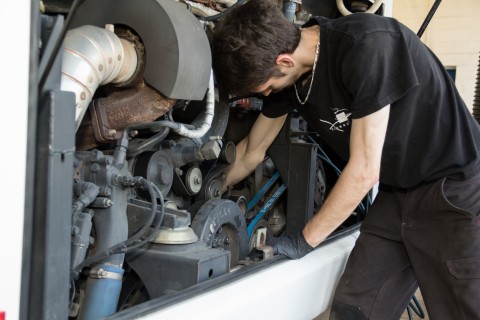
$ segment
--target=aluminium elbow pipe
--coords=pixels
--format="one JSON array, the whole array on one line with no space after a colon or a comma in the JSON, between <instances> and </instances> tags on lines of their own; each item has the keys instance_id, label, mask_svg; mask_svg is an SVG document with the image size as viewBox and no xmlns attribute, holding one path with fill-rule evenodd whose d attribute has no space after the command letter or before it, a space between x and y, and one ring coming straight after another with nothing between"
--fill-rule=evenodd
<instances>
[{"instance_id":1,"label":"aluminium elbow pipe","mask_svg":"<svg viewBox=\"0 0 480 320\"><path fill-rule=\"evenodd\" d=\"M100 85L111 83L123 83L130 79L133 75L137 66L137 56L133 44L123 39L119 39L115 34L111 25L107 26L110 30L100 28L94 26L86 25L68 31L64 40L63 45L61 80L61 90L75 92L76 100L75 125L77 130L89 105L95 92Z\"/></svg>"}]
</instances>

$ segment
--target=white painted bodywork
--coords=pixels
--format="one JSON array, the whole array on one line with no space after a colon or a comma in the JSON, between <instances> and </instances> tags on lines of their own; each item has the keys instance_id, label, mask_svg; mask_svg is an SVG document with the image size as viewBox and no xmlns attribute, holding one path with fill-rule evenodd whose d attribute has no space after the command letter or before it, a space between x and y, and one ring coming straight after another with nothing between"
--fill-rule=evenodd
<instances>
[{"instance_id":1,"label":"white painted bodywork","mask_svg":"<svg viewBox=\"0 0 480 320\"><path fill-rule=\"evenodd\" d=\"M9 1L0 13L0 24L2 31L2 49L0 53L0 69L2 73L0 80L0 90L2 99L1 110L2 125L0 127L0 137L2 137L2 157L0 157L0 168L2 168L2 180L0 198L3 209L0 215L0 251L2 255L0 266L0 312L5 312L5 318L9 320L19 319L19 315L23 243L23 230L25 199L25 187L27 136L27 125L29 69L30 35L30 1L24 0Z\"/></svg>"},{"instance_id":2,"label":"white painted bodywork","mask_svg":"<svg viewBox=\"0 0 480 320\"><path fill-rule=\"evenodd\" d=\"M358 230L356 232L337 239L319 248L300 260L286 260L223 286L174 305L138 318L144 320L176 320L181 319L236 320L253 319L298 320L312 320L330 307L336 285L343 271L347 259L359 234Z\"/></svg>"}]
</instances>

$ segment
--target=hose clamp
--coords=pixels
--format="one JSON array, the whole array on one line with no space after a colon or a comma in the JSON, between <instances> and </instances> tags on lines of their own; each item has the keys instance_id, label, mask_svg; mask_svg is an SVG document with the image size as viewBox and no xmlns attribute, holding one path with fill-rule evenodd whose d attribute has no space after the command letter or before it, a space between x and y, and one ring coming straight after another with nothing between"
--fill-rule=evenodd
<instances>
[{"instance_id":1,"label":"hose clamp","mask_svg":"<svg viewBox=\"0 0 480 320\"><path fill-rule=\"evenodd\" d=\"M115 272L107 271L101 268L93 268L90 272L90 276L91 278L100 279L109 279L121 281L123 276L122 274Z\"/></svg>"}]
</instances>

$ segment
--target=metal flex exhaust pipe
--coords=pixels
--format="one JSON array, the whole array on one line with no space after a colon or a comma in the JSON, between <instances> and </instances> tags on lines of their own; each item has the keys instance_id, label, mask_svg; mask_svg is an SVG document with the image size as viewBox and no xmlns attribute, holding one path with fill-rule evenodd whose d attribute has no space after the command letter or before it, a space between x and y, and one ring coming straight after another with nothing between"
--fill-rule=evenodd
<instances>
[{"instance_id":1,"label":"metal flex exhaust pipe","mask_svg":"<svg viewBox=\"0 0 480 320\"><path fill-rule=\"evenodd\" d=\"M133 75L137 66L137 56L133 44L123 39L120 39L113 31L113 25L107 25L105 29L89 25L85 25L68 31L63 44L61 80L61 90L75 92L76 100L75 125L77 131L82 120L95 92L100 85L111 83L123 83L130 79Z\"/></svg>"}]
</instances>

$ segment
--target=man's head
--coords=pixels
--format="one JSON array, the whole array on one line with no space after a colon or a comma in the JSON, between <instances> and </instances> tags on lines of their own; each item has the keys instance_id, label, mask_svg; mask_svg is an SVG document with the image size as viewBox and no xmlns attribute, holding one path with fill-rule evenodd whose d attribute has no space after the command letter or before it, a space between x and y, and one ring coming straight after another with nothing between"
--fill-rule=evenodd
<instances>
[{"instance_id":1,"label":"man's head","mask_svg":"<svg viewBox=\"0 0 480 320\"><path fill-rule=\"evenodd\" d=\"M283 63L282 54L289 54L294 52L300 41L300 29L286 19L274 0L251 0L228 13L215 27L213 42L213 66L217 80L221 88L230 93L240 95L262 90L257 90L261 85L265 85L271 78L283 77L285 75L278 66ZM279 87L272 87L273 91Z\"/></svg>"}]
</instances>

